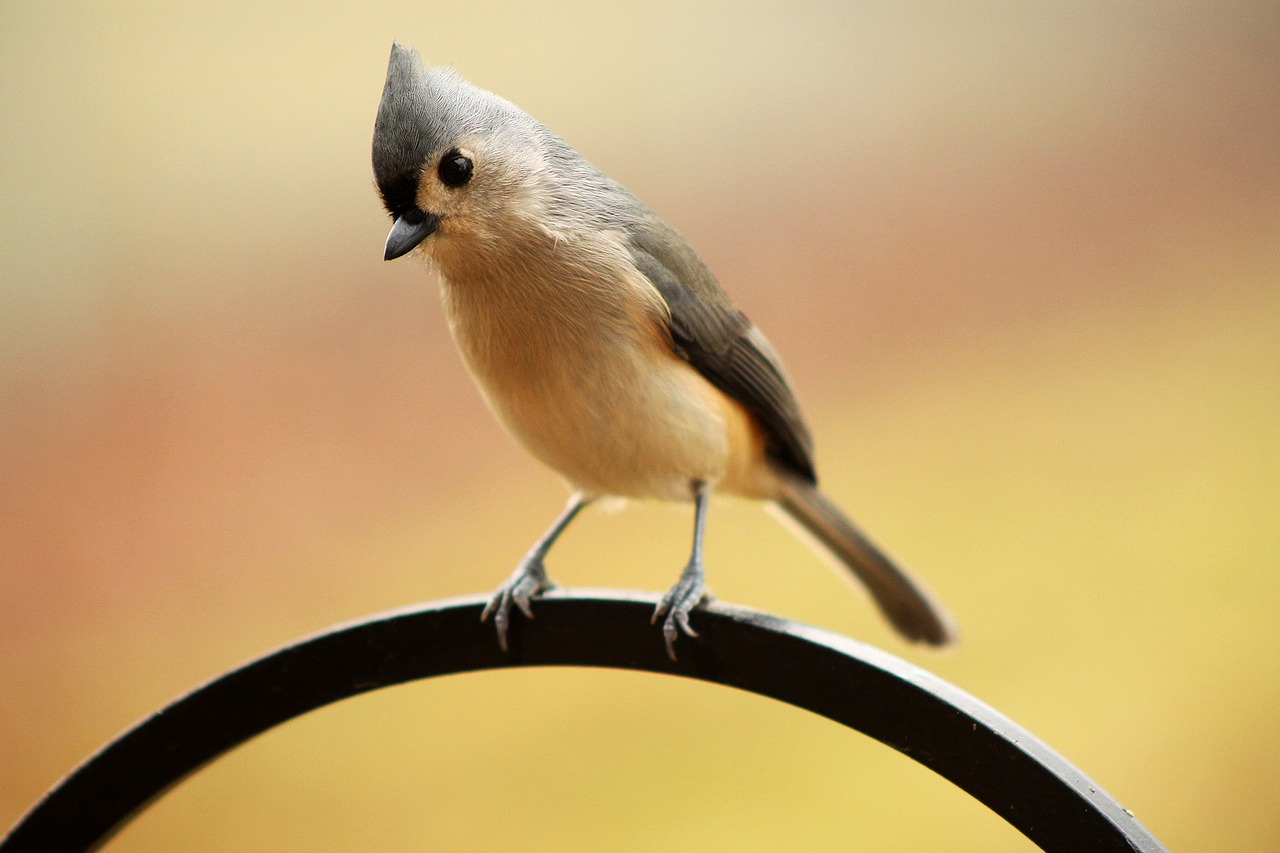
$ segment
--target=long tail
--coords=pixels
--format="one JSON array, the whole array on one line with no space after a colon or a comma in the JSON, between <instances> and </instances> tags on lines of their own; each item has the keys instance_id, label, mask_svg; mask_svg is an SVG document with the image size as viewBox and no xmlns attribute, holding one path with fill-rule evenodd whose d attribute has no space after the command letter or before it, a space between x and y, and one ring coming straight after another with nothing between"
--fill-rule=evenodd
<instances>
[{"instance_id":1,"label":"long tail","mask_svg":"<svg viewBox=\"0 0 1280 853\"><path fill-rule=\"evenodd\" d=\"M896 565L847 518L844 513L811 484L797 478L783 477L783 492L778 501L779 507L814 537L857 577L870 592L881 611L905 638L938 646L948 645L956 639L957 633L951 618L922 585Z\"/></svg>"}]
</instances>

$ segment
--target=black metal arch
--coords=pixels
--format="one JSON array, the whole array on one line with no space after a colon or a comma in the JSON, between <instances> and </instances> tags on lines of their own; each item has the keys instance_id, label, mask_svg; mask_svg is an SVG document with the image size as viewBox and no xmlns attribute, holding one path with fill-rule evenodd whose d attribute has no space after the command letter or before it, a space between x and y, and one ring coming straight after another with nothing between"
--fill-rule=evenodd
<instances>
[{"instance_id":1,"label":"black metal arch","mask_svg":"<svg viewBox=\"0 0 1280 853\"><path fill-rule=\"evenodd\" d=\"M1165 850L1130 813L1042 742L983 703L920 668L864 644L794 622L722 604L712 604L695 616L700 637L679 640L680 660L672 662L650 620L657 596L609 591L556 590L537 602L537 620L514 620L509 653L499 651L491 626L478 620L486 598L466 597L383 613L306 638L223 675L165 707L114 740L53 788L0 842L0 853L52 853L95 850L150 802L218 755L282 722L335 701L381 687L444 674L518 666L551 665L608 667L680 675L740 688L799 706L861 731L921 762L982 801L1046 851L1161 851Z\"/></svg>"}]
</instances>

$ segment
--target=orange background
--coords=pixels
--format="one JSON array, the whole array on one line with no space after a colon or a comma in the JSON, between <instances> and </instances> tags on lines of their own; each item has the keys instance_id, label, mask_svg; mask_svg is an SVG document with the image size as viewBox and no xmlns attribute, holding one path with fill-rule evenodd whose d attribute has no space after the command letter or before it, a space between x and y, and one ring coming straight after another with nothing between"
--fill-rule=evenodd
<instances>
[{"instance_id":1,"label":"orange background","mask_svg":"<svg viewBox=\"0 0 1280 853\"><path fill-rule=\"evenodd\" d=\"M8 3L0 39L0 823L7 827L60 775L127 725L205 679L306 632L394 605L491 589L559 509L564 489L494 425L449 342L432 280L417 262L381 262L387 220L373 190L368 145L392 36L523 106L681 229L785 357L814 427L825 488L953 607L965 636L956 652L935 656L899 644L863 600L755 505L715 502L708 532L709 582L719 597L862 638L922 664L1027 726L1117 797L1173 850L1279 850L1280 651L1275 627L1280 549L1280 15L1275 4L440 4L371 2L337 13L308 4ZM587 849L1028 850L1030 843L954 787L868 739L771 701L675 679L609 672L550 670L460 676L388 690L330 707L272 732L210 766L143 814L108 850ZM638 506L581 518L551 557L552 575L566 584L664 590L688 553L688 509Z\"/></svg>"}]
</instances>

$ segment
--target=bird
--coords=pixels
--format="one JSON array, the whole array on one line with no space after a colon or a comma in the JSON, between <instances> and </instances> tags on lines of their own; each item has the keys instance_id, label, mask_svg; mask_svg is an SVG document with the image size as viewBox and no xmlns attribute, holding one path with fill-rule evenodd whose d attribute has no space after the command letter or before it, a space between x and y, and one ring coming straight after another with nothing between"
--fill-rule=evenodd
<instances>
[{"instance_id":1,"label":"bird","mask_svg":"<svg viewBox=\"0 0 1280 853\"><path fill-rule=\"evenodd\" d=\"M583 508L602 498L692 501L695 516L691 554L676 582L661 598L652 615L673 661L680 636L697 637L690 615L708 599L702 546L710 496L720 492L773 503L864 585L888 621L908 641L944 647L957 637L953 620L922 584L885 554L818 487L810 432L775 350L678 232L551 131L512 103L465 81L453 68L425 65L418 50L393 42L374 128L372 158L376 188L393 222L384 247L384 260L422 254L435 271L449 328L471 375L497 419L532 455L563 476L572 493L563 511L491 596L481 618L493 618L500 646L505 652L515 610L532 619L534 598L553 586L544 561L553 544Z\"/></svg>"}]
</instances>

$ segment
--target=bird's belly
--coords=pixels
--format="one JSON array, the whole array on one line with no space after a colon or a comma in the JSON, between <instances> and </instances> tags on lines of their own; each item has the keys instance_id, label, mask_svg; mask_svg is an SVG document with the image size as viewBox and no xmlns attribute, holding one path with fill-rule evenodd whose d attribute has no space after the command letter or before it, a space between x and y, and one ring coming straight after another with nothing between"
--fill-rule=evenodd
<instances>
[{"instance_id":1,"label":"bird's belly","mask_svg":"<svg viewBox=\"0 0 1280 853\"><path fill-rule=\"evenodd\" d=\"M575 487L595 495L688 500L695 481L747 496L773 497L777 485L763 456L763 435L750 416L672 350L659 295L628 262L611 267L580 270L530 262L506 277L444 278L445 305L451 329L471 373L500 421L532 454L564 476ZM566 296L564 282L585 279L614 283L609 287L579 287Z\"/></svg>"},{"instance_id":2,"label":"bird's belly","mask_svg":"<svg viewBox=\"0 0 1280 853\"><path fill-rule=\"evenodd\" d=\"M570 367L545 365L540 377L517 388L505 380L481 383L499 419L535 456L562 474L574 487L596 494L659 499L689 499L693 481L716 483L724 477L731 455L731 436L719 392L687 364L668 354L614 352L596 355Z\"/></svg>"}]
</instances>

